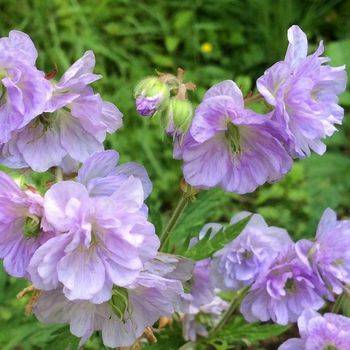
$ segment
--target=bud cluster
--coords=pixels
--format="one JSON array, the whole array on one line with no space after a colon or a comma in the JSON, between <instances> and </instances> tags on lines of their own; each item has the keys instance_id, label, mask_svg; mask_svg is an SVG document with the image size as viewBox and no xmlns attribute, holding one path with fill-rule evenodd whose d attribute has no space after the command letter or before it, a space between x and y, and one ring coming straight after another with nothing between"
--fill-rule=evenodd
<instances>
[{"instance_id":1,"label":"bud cluster","mask_svg":"<svg viewBox=\"0 0 350 350\"><path fill-rule=\"evenodd\" d=\"M187 90L195 90L195 85L191 83L184 83L183 80L184 71L179 67L177 76L170 74L166 74L158 73L158 76L154 76L148 77L139 82L135 89L136 109L141 116L146 117L160 116L165 127L167 133L173 136L186 133L191 123L194 113L192 104L187 98Z\"/></svg>"}]
</instances>

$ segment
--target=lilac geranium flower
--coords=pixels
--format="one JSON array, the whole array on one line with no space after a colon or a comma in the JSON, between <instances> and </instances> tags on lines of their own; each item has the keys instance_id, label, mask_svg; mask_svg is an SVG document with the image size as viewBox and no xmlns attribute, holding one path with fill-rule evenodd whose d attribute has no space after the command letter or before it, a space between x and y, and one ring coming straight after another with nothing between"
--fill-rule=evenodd
<instances>
[{"instance_id":1,"label":"lilac geranium flower","mask_svg":"<svg viewBox=\"0 0 350 350\"><path fill-rule=\"evenodd\" d=\"M254 214L238 237L221 250L216 253L214 261L214 274L220 285L226 289L238 290L255 282L257 278L278 255L283 250L293 249L293 243L288 234L285 230L277 227L269 227L264 220L262 216ZM233 216L230 224L234 224L251 214L247 212L243 212Z\"/></svg>"},{"instance_id":2,"label":"lilac geranium flower","mask_svg":"<svg viewBox=\"0 0 350 350\"><path fill-rule=\"evenodd\" d=\"M270 121L268 116L260 115L244 107L244 100L241 92L234 82L227 80L214 86L207 91L201 104L196 109L192 124L179 149L179 145L175 145L174 157L181 157L184 162L183 171L185 179L190 185L199 188L208 188L218 186L227 191L242 194L254 191L259 186L267 182L273 182L278 180L289 171L292 161L279 140L278 132Z\"/></svg>"},{"instance_id":3,"label":"lilac geranium flower","mask_svg":"<svg viewBox=\"0 0 350 350\"><path fill-rule=\"evenodd\" d=\"M38 249L31 260L29 271L34 285L43 290L56 289L61 282L64 286L63 291L67 298L74 300L78 299L100 302L110 299L113 284L123 287L135 281L147 261L155 257L160 242L154 230L154 226L147 220L147 209L144 204L145 195L149 189L148 177L141 180L143 168L130 163L116 168L118 153L111 151L94 154L79 170L78 179L81 183L70 181L62 181L52 186L45 195L44 202L45 215L48 221L60 234L49 240Z\"/></svg>"},{"instance_id":4,"label":"lilac geranium flower","mask_svg":"<svg viewBox=\"0 0 350 350\"><path fill-rule=\"evenodd\" d=\"M315 243L308 240L302 240L296 243L297 252L306 265L316 273L327 288L331 292L328 297L332 300L332 293L341 294L345 285L350 284L350 220L337 220L336 213L329 208L324 211L317 230Z\"/></svg>"},{"instance_id":5,"label":"lilac geranium flower","mask_svg":"<svg viewBox=\"0 0 350 350\"><path fill-rule=\"evenodd\" d=\"M243 315L248 322L265 321L271 320L276 323L284 325L296 321L304 309L312 309L317 310L324 305L324 301L321 296L325 292L318 280L302 262L298 258L293 249L288 249L275 259L264 273L260 274L241 304L241 311Z\"/></svg>"},{"instance_id":6,"label":"lilac geranium flower","mask_svg":"<svg viewBox=\"0 0 350 350\"><path fill-rule=\"evenodd\" d=\"M215 289L214 282L211 275L211 259L206 259L197 262L193 270L192 285L190 292L185 297L184 307L183 308L184 312L182 316L183 334L185 340L196 341L197 335L208 336L207 328L208 324L204 323L200 320L204 318L212 327L218 320L223 311L227 309L228 303L221 299L217 294L219 290Z\"/></svg>"},{"instance_id":7,"label":"lilac geranium flower","mask_svg":"<svg viewBox=\"0 0 350 350\"><path fill-rule=\"evenodd\" d=\"M350 347L350 318L332 313L327 313L322 316L318 313L312 310L305 310L298 320L298 325L301 338L293 338L288 340L281 345L277 350L348 350Z\"/></svg>"},{"instance_id":8,"label":"lilac geranium flower","mask_svg":"<svg viewBox=\"0 0 350 350\"><path fill-rule=\"evenodd\" d=\"M324 154L326 147L321 140L333 134L336 129L333 124L341 124L344 113L343 109L338 105L338 95L345 90L347 77L345 67L333 67L324 64L329 60L321 55L324 51L322 41L316 51L311 55L307 56L308 45L305 33L298 26L294 25L288 29L289 44L284 61L278 62L268 69L257 81L257 87L259 91L265 98L267 102L275 108L273 119L279 122L285 131L285 137L288 148L292 156L301 158L310 155L310 149L319 154Z\"/></svg>"},{"instance_id":9,"label":"lilac geranium flower","mask_svg":"<svg viewBox=\"0 0 350 350\"><path fill-rule=\"evenodd\" d=\"M9 176L0 171L0 204L1 208L0 215L0 258L5 259L3 261L6 272L15 277L24 277L31 258L40 245L53 235L48 224L43 217L43 199L38 193L34 193L32 190L22 191L14 181Z\"/></svg>"},{"instance_id":10,"label":"lilac geranium flower","mask_svg":"<svg viewBox=\"0 0 350 350\"><path fill-rule=\"evenodd\" d=\"M69 301L59 289L42 293L34 309L34 313L39 320L45 323L69 323L71 332L78 337L81 337L80 346L85 343L94 331L101 331L104 344L112 348L131 346L143 333L145 328L151 326L162 316L170 316L181 308L181 297L183 290L181 282L177 280L163 278L163 277L143 272L134 283L126 288L114 288L112 300L98 304L87 301Z\"/></svg>"},{"instance_id":11,"label":"lilac geranium flower","mask_svg":"<svg viewBox=\"0 0 350 350\"><path fill-rule=\"evenodd\" d=\"M11 168L31 167L34 171L43 172L53 166L59 166L66 161L84 162L92 153L103 149L103 142L107 134L115 131L122 126L122 115L114 104L102 100L99 94L95 94L89 84L102 77L93 73L95 59L93 51L89 51L69 68L58 83L53 83L53 92L42 113L23 129L14 134L11 140L1 149L0 161Z\"/></svg>"},{"instance_id":12,"label":"lilac geranium flower","mask_svg":"<svg viewBox=\"0 0 350 350\"><path fill-rule=\"evenodd\" d=\"M8 37L0 38L0 140L0 144L7 142L10 139L13 132L22 128L38 115L43 112L45 105L50 96L52 89L50 83L45 79L45 75L35 67L37 56L36 48L28 35L19 31L14 30L10 32Z\"/></svg>"}]
</instances>

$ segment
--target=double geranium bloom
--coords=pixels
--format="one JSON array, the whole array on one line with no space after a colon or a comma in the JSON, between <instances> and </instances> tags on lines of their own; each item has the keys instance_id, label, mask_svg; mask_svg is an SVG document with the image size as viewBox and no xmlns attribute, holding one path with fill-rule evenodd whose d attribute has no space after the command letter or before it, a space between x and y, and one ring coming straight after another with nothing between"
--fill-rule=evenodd
<instances>
[{"instance_id":1,"label":"double geranium bloom","mask_svg":"<svg viewBox=\"0 0 350 350\"><path fill-rule=\"evenodd\" d=\"M319 282L316 276L308 269L303 264L298 258L292 246L286 246L265 271L259 276L242 302L240 310L248 322L265 321L271 320L276 323L285 325L292 322L296 322L298 318L305 309L319 310L324 304L323 296L324 294L324 288Z\"/></svg>"},{"instance_id":2,"label":"double geranium bloom","mask_svg":"<svg viewBox=\"0 0 350 350\"><path fill-rule=\"evenodd\" d=\"M34 313L39 320L45 323L68 323L73 334L81 338L80 346L85 343L94 331L101 331L104 344L112 348L127 346L132 346L137 339L142 335L146 327L152 326L161 316L170 316L181 308L181 296L184 292L180 280L171 279L149 273L143 271L133 283L126 288L114 288L112 301L97 304L81 300L73 302L65 298L60 289L42 293L34 309Z\"/></svg>"},{"instance_id":3,"label":"double geranium bloom","mask_svg":"<svg viewBox=\"0 0 350 350\"><path fill-rule=\"evenodd\" d=\"M227 191L242 194L254 191L258 186L268 182L276 181L289 171L292 161L278 138L277 130L270 121L268 116L260 115L244 107L244 101L242 93L233 81L225 81L214 86L207 91L202 102L197 109L190 129L176 153L184 162L183 171L185 179L190 185L200 188L207 188L219 186Z\"/></svg>"},{"instance_id":4,"label":"double geranium bloom","mask_svg":"<svg viewBox=\"0 0 350 350\"><path fill-rule=\"evenodd\" d=\"M331 136L335 130L334 124L341 124L344 113L343 109L338 105L338 95L345 91L347 78L345 67L332 67L324 64L329 60L321 55L324 51L322 41L316 51L311 55L307 56L308 46L306 34L298 26L294 25L288 29L289 46L284 61L278 62L268 69L261 78L257 79L257 87L268 103L274 107L273 119L281 125L289 152L295 157L304 157L310 155L310 149L319 154L324 154L326 147L321 140L327 136Z\"/></svg>"},{"instance_id":5,"label":"double geranium bloom","mask_svg":"<svg viewBox=\"0 0 350 350\"><path fill-rule=\"evenodd\" d=\"M156 255L160 242L154 231L154 227L147 219L147 209L144 204L145 195L149 193L151 185L144 168L132 163L117 168L118 154L112 150L95 154L84 163L78 174L78 182L62 181L52 186L47 192L44 199L44 210L47 220L57 232L56 236L45 243L35 252L29 267L30 276L35 286L43 290L52 290L63 284L63 292L70 300L90 300L94 302L102 302L110 299L113 285L124 287L135 281L147 261Z\"/></svg>"},{"instance_id":6,"label":"double geranium bloom","mask_svg":"<svg viewBox=\"0 0 350 350\"><path fill-rule=\"evenodd\" d=\"M298 326L301 338L293 338L288 340L281 345L277 350L345 350L349 349L350 341L350 318L331 313L327 313L322 316L318 313L312 310L305 310L298 320Z\"/></svg>"},{"instance_id":7,"label":"double geranium bloom","mask_svg":"<svg viewBox=\"0 0 350 350\"><path fill-rule=\"evenodd\" d=\"M337 220L336 213L328 207L325 211L319 223L316 235L316 239L314 242L307 240L300 240L296 245L298 254L307 267L314 271L314 272L329 291L329 298L333 300L332 293L341 294L345 285L350 285L350 220Z\"/></svg>"},{"instance_id":8,"label":"double geranium bloom","mask_svg":"<svg viewBox=\"0 0 350 350\"><path fill-rule=\"evenodd\" d=\"M293 247L293 243L286 230L276 227L268 226L261 215L254 214L238 237L215 254L214 263L214 273L223 289L238 290L255 282L257 278L271 263L285 247ZM231 224L235 224L251 214L248 212L242 212L232 217Z\"/></svg>"},{"instance_id":9,"label":"double geranium bloom","mask_svg":"<svg viewBox=\"0 0 350 350\"><path fill-rule=\"evenodd\" d=\"M43 172L54 166L60 166L68 170L68 164L83 162L92 154L103 149L103 142L107 133L112 133L122 126L122 115L114 104L102 100L99 94L95 94L89 85L102 77L93 73L95 58L92 51L88 51L68 69L58 83L49 83L52 93L49 100L37 110L34 120L19 131L13 134L10 140L0 150L0 161L7 166L14 168L31 167L34 171Z\"/></svg>"}]
</instances>

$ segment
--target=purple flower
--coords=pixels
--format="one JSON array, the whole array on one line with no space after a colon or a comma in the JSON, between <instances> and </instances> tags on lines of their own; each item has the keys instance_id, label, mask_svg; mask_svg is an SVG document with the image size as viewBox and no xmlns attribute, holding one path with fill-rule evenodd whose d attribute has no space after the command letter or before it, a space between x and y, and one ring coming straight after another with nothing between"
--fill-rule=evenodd
<instances>
[{"instance_id":1,"label":"purple flower","mask_svg":"<svg viewBox=\"0 0 350 350\"><path fill-rule=\"evenodd\" d=\"M241 92L235 83L227 80L216 85L207 91L202 102L196 110L189 132L185 137L180 148L176 148L174 153L176 158L181 156L184 162L183 171L185 179L190 185L199 188L208 188L218 186L227 191L242 194L254 191L259 186L267 182L277 181L288 172L292 164L291 159L278 139L278 132L269 120L269 116L259 115L250 110L244 108L244 100Z\"/></svg>"},{"instance_id":2,"label":"purple flower","mask_svg":"<svg viewBox=\"0 0 350 350\"><path fill-rule=\"evenodd\" d=\"M114 104L102 100L99 94L95 94L89 84L101 77L92 73L95 63L95 59L92 51L88 51L68 69L59 82L53 85L53 93L43 112L22 130L14 134L9 143L3 146L0 157L0 161L7 166L15 168L30 167L35 171L42 172L53 166L59 166L66 161L84 162L92 153L103 149L103 142L107 134L115 131L122 126L122 115Z\"/></svg>"},{"instance_id":3,"label":"purple flower","mask_svg":"<svg viewBox=\"0 0 350 350\"><path fill-rule=\"evenodd\" d=\"M298 320L298 325L301 338L293 338L288 340L281 345L277 350L348 350L350 345L350 318L331 313L327 313L322 316L313 310L305 310Z\"/></svg>"},{"instance_id":4,"label":"purple flower","mask_svg":"<svg viewBox=\"0 0 350 350\"><path fill-rule=\"evenodd\" d=\"M117 168L118 153L110 151L94 154L79 170L78 179L81 183L70 181L62 181L52 186L45 194L44 207L46 218L59 234L42 245L35 253L30 263L29 271L34 285L43 290L52 290L63 284L63 292L69 300L90 300L97 303L110 299L113 284L124 287L135 281L143 268L146 261L155 257L160 242L154 231L154 227L147 219L147 208L144 204L145 195L150 188L149 180L142 167L128 163Z\"/></svg>"},{"instance_id":5,"label":"purple flower","mask_svg":"<svg viewBox=\"0 0 350 350\"><path fill-rule=\"evenodd\" d=\"M37 58L37 52L33 43L28 35L19 31L10 31L9 36L0 38L0 77L1 81L0 86L0 144L7 142L10 139L13 132L22 128L38 115L43 112L45 105L50 96L52 88L49 82L45 79L45 75L35 67L35 62Z\"/></svg>"},{"instance_id":6,"label":"purple flower","mask_svg":"<svg viewBox=\"0 0 350 350\"><path fill-rule=\"evenodd\" d=\"M344 284L350 284L350 220L337 220L336 213L328 207L324 212L317 229L316 237L316 241L312 242L307 240L302 240L296 243L297 252L302 260L309 267L314 271L330 292L341 294L343 290ZM327 296L332 300L332 293Z\"/></svg>"},{"instance_id":7,"label":"purple flower","mask_svg":"<svg viewBox=\"0 0 350 350\"><path fill-rule=\"evenodd\" d=\"M34 313L39 320L45 323L69 323L71 332L78 337L81 337L80 346L85 343L94 331L101 331L104 344L112 348L131 346L143 333L145 328L152 325L162 316L170 316L175 312L179 310L183 289L180 281L165 278L143 272L132 285L127 288L114 288L112 299L107 303L94 304L88 301L71 301L65 298L64 294L59 289L47 292L43 292L34 309Z\"/></svg>"},{"instance_id":8,"label":"purple flower","mask_svg":"<svg viewBox=\"0 0 350 350\"><path fill-rule=\"evenodd\" d=\"M287 251L280 254L271 264L268 268L265 273L260 274L258 278L241 304L241 311L243 315L248 322L263 321L271 320L276 323L284 325L296 321L304 309L312 309L317 310L324 305L324 301L321 296L324 292L318 280L310 271L298 258L293 250L287 248Z\"/></svg>"},{"instance_id":9,"label":"purple flower","mask_svg":"<svg viewBox=\"0 0 350 350\"><path fill-rule=\"evenodd\" d=\"M228 307L229 304L216 295L220 290L215 290L214 282L211 275L211 259L205 259L196 263L193 271L192 286L189 294L185 296L182 319L183 333L185 340L195 341L197 336L197 335L206 336L208 335L207 328L209 322L211 326L215 324L224 310ZM201 322L202 318L206 318L206 323Z\"/></svg>"},{"instance_id":10,"label":"purple flower","mask_svg":"<svg viewBox=\"0 0 350 350\"><path fill-rule=\"evenodd\" d=\"M48 224L43 217L43 199L39 194L35 193L30 190L22 191L12 179L4 173L0 171L0 204L1 208L0 215L0 258L4 259L4 268L9 274L15 277L24 277L31 258L38 247L53 235Z\"/></svg>"},{"instance_id":11,"label":"purple flower","mask_svg":"<svg viewBox=\"0 0 350 350\"><path fill-rule=\"evenodd\" d=\"M310 149L319 154L324 154L326 147L321 140L327 136L331 136L336 129L333 124L341 124L344 112L338 104L338 97L346 88L346 76L345 67L332 67L324 64L329 60L320 56L324 51L322 41L314 54L307 56L308 42L305 34L298 26L294 25L288 29L289 44L284 61L278 62L271 67L257 81L257 87L268 103L275 107L274 118L282 127L285 132L285 137L288 148L292 156L301 158L310 155Z\"/></svg>"},{"instance_id":12,"label":"purple flower","mask_svg":"<svg viewBox=\"0 0 350 350\"><path fill-rule=\"evenodd\" d=\"M293 243L288 234L285 230L277 227L269 227L264 220L262 216L254 214L238 237L216 254L214 262L214 274L222 288L238 290L255 282L260 273L264 271L277 256L280 252L289 248L293 249ZM232 217L231 224L238 222L251 214L247 212L242 212Z\"/></svg>"}]
</instances>

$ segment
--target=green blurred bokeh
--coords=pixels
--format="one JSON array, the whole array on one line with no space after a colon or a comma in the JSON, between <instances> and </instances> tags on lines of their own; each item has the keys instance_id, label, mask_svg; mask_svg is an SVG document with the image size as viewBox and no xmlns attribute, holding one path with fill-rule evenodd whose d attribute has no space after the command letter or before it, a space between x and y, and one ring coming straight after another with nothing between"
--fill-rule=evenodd
<instances>
[{"instance_id":1,"label":"green blurred bokeh","mask_svg":"<svg viewBox=\"0 0 350 350\"><path fill-rule=\"evenodd\" d=\"M172 159L172 143L165 138L157 121L144 120L136 115L133 99L133 88L140 79L156 72L175 72L177 67L186 69L186 79L197 84L198 88L190 97L197 102L210 85L224 79L234 79L246 93L255 88L254 81L275 61L282 59L287 45L286 32L290 25L298 24L307 32L312 49L321 38L334 65L350 64L350 1L264 0L179 0L165 1L91 0L11 1L0 0L0 22L1 36L6 36L11 29L23 30L31 36L39 52L38 67L48 72L57 66L59 76L87 50L94 50L96 57L96 71L104 76L94 86L104 99L114 102L124 114L124 127L106 140L106 147L115 149L120 152L122 162L131 160L139 162L147 168L154 185L154 190L149 200L151 218L159 231L176 202L181 174L181 163ZM350 214L350 123L347 116L338 133L329 140L327 153L322 157L315 155L306 160L296 162L290 174L278 184L264 186L254 194L239 197L213 190L203 194L190 206L174 235L174 240L179 241L188 235L195 235L201 225L208 221L226 221L237 211L242 209L255 211L264 215L268 223L285 227L295 238L313 236L317 222L323 210L329 205L343 217ZM60 339L66 339L66 333L41 326L31 318L23 315L25 300L17 301L14 296L26 283L6 277L1 271L0 276L0 349L65 349L67 345L53 340L60 334ZM85 347L90 350L103 348L96 337ZM350 92L346 91L341 100L345 108L350 107Z\"/></svg>"}]
</instances>

